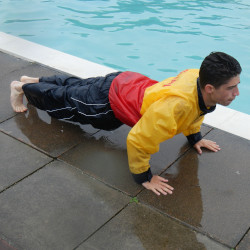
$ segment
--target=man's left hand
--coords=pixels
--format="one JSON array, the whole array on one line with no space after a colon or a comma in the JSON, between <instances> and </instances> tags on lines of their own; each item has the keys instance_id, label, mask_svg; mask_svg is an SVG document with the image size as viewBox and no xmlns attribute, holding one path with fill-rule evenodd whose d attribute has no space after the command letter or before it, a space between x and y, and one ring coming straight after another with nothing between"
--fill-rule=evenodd
<instances>
[{"instance_id":1,"label":"man's left hand","mask_svg":"<svg viewBox=\"0 0 250 250\"><path fill-rule=\"evenodd\" d=\"M202 155L202 151L201 148L203 147L208 149L214 152L216 152L220 150L219 144L218 146L217 143L213 141L204 139L203 139L199 141L194 145L194 147L200 155L201 153Z\"/></svg>"}]
</instances>

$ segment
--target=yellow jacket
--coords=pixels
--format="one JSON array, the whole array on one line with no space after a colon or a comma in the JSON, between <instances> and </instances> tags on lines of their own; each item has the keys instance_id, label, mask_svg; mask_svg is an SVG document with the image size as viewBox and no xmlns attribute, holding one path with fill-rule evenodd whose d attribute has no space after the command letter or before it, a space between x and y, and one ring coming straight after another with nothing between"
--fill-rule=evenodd
<instances>
[{"instance_id":1,"label":"yellow jacket","mask_svg":"<svg viewBox=\"0 0 250 250\"><path fill-rule=\"evenodd\" d=\"M201 116L202 112L199 106L197 87L197 80L199 73L199 69L190 69L182 72L176 77L171 77L150 87L145 90L143 101L140 112L142 116L129 133L127 139L127 144L128 158L130 170L133 174L141 174L148 171L150 167L149 162L151 154L156 153L159 149L159 144L164 141L171 138L177 134L182 133L186 136L199 132L204 116Z\"/></svg>"}]
</instances>

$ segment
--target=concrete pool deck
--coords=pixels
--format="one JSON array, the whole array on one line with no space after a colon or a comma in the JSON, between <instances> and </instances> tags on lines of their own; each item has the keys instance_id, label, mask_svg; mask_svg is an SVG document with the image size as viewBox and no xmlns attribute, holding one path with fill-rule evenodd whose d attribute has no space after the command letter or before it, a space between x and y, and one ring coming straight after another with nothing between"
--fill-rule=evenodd
<instances>
[{"instance_id":1,"label":"concrete pool deck","mask_svg":"<svg viewBox=\"0 0 250 250\"><path fill-rule=\"evenodd\" d=\"M202 126L202 134L205 138L216 140L223 150L217 153L212 153L205 150L200 157L188 144L184 136L180 135L162 144L159 152L151 157L152 172L166 176L175 188L174 195L157 196L134 183L128 169L126 150L126 136L130 128L124 125L111 133L94 129L90 126L81 126L52 119L44 112L31 107L26 114L17 114L12 111L9 102L9 83L22 75L41 76L64 72L83 77L105 74L113 70L19 39L0 32L0 82L1 86L0 99L0 136L1 146L0 155L1 159L0 192L0 249L154 249L250 249L250 192L249 188L250 170L249 166L250 156L249 116L228 109L221 122L213 117ZM232 125L222 128L225 120ZM221 118L220 109L215 116ZM235 122L240 122L244 126L240 127Z\"/></svg>"}]
</instances>

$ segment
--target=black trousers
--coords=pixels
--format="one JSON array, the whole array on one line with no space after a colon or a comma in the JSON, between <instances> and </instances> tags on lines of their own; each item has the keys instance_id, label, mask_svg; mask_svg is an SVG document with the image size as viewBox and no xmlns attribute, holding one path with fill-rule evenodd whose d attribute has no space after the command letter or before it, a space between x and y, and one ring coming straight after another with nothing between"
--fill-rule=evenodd
<instances>
[{"instance_id":1,"label":"black trousers","mask_svg":"<svg viewBox=\"0 0 250 250\"><path fill-rule=\"evenodd\" d=\"M62 120L66 120L76 122L83 124L90 124L95 128L107 130L113 130L121 126L123 123L116 118L110 106L108 95L110 86L114 78L122 72L115 72L102 77L95 77L84 79L63 75L57 75L49 77L42 77L39 79L39 83L30 83L23 85L23 91L29 102L36 107L47 112L50 116Z\"/></svg>"}]
</instances>

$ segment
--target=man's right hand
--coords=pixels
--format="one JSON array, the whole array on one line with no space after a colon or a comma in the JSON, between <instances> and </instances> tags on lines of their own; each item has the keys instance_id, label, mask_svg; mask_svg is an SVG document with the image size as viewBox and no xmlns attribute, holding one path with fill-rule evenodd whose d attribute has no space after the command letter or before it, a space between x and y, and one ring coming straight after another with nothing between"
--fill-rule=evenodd
<instances>
[{"instance_id":1,"label":"man's right hand","mask_svg":"<svg viewBox=\"0 0 250 250\"><path fill-rule=\"evenodd\" d=\"M152 191L156 194L158 195L163 194L163 195L172 194L172 192L174 189L173 187L167 184L168 180L162 177L155 175L154 175L151 180L143 183L142 184L145 188Z\"/></svg>"}]
</instances>

